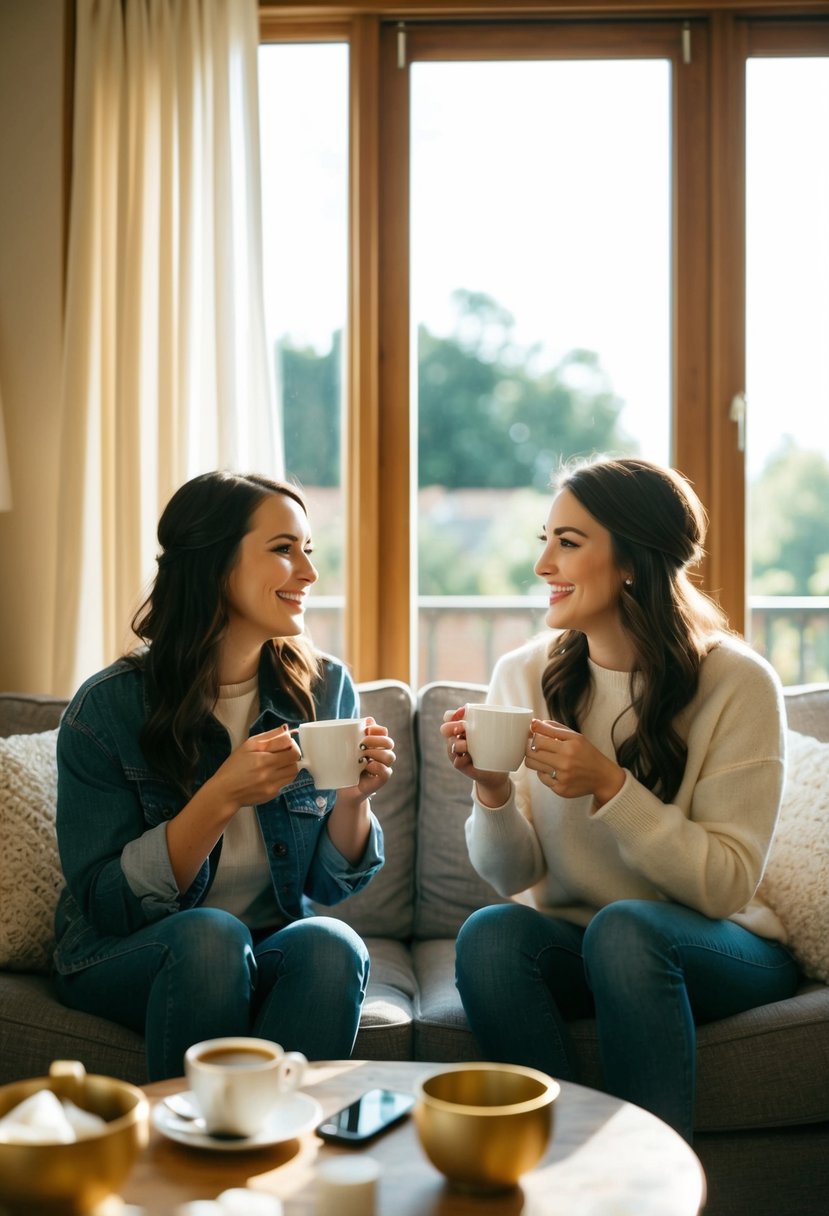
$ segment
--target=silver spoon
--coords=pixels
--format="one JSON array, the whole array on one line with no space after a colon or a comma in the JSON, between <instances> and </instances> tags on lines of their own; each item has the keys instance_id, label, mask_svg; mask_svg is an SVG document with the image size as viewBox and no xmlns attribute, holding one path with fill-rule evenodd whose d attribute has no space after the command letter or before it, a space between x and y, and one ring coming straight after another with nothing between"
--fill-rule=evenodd
<instances>
[{"instance_id":1,"label":"silver spoon","mask_svg":"<svg viewBox=\"0 0 829 1216\"><path fill-rule=\"evenodd\" d=\"M202 1119L200 1113L189 1097L184 1092L180 1092L169 1095L163 1099L163 1104L171 1110L175 1115L184 1120L191 1121L197 1121Z\"/></svg>"},{"instance_id":2,"label":"silver spoon","mask_svg":"<svg viewBox=\"0 0 829 1216\"><path fill-rule=\"evenodd\" d=\"M192 1124L195 1130L207 1132L205 1122L198 1109L185 1092L178 1092L167 1096L163 1100L163 1104L178 1118L185 1122ZM249 1138L234 1133L212 1132L207 1135L216 1140L239 1140Z\"/></svg>"}]
</instances>

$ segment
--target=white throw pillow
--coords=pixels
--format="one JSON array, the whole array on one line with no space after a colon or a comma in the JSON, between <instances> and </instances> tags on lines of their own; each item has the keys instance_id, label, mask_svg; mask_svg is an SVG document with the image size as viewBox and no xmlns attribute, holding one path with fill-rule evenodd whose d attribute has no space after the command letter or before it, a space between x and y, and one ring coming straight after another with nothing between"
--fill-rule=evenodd
<instances>
[{"instance_id":1,"label":"white throw pillow","mask_svg":"<svg viewBox=\"0 0 829 1216\"><path fill-rule=\"evenodd\" d=\"M46 732L0 738L0 966L18 970L49 971L54 941L53 917L58 895L63 883L58 856L55 825L57 790L56 743L57 729Z\"/></svg>"},{"instance_id":2,"label":"white throw pillow","mask_svg":"<svg viewBox=\"0 0 829 1216\"><path fill-rule=\"evenodd\" d=\"M759 893L778 915L789 935L789 946L806 974L829 983L829 744L790 730L787 734L787 769L780 815L768 862Z\"/></svg>"}]
</instances>

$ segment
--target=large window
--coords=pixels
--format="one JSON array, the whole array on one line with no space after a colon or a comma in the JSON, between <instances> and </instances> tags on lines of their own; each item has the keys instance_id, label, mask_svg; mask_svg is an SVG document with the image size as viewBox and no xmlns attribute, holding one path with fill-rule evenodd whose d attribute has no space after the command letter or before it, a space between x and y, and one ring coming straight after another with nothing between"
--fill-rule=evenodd
<instances>
[{"instance_id":1,"label":"large window","mask_svg":"<svg viewBox=\"0 0 829 1216\"><path fill-rule=\"evenodd\" d=\"M495 657L537 629L543 616L532 566L549 476L562 458L594 451L636 452L673 463L692 478L712 517L703 582L788 681L826 678L825 555L812 520L827 510L826 443L806 427L812 507L805 503L807 482L774 463L796 431L794 409L773 410L781 375L802 402L801 369L809 368L816 417L826 410L825 345L808 335L826 331L825 315L807 304L802 281L770 284L778 249L784 266L798 229L797 262L826 302L826 200L816 134L811 155L792 152L791 131L826 131L820 93L789 90L777 75L787 64L766 54L769 80L760 81L758 48L785 37L785 25L717 11L690 21L667 1L657 22L600 20L406 21L406 0L391 12L353 17L354 5L328 5L329 18L317 19L312 6L291 5L291 22L264 7L262 72L264 176L270 158L281 190L302 200L291 219L265 202L266 229L283 248L268 271L275 345L284 386L287 353L302 368L284 401L287 467L306 484L328 564L312 630L316 640L344 654L361 680L390 675L418 684L433 678L486 679ZM783 553L791 526L770 555L768 512L792 522L811 566L799 583ZM299 250L307 281L292 299L288 252ZM768 209L764 182L782 172L791 188ZM297 92L280 55L296 57L307 92ZM335 478L325 472L329 437L340 441ZM300 303L309 281L317 304L305 319ZM805 43L813 45L828 27L809 24ZM313 410L325 384L326 417ZM301 449L312 464L290 468ZM265 93L279 77L283 95Z\"/></svg>"},{"instance_id":2,"label":"large window","mask_svg":"<svg viewBox=\"0 0 829 1216\"><path fill-rule=\"evenodd\" d=\"M671 65L665 60L558 60L412 63L411 71L411 356L418 386L410 404L418 435L413 450L417 496L412 525L417 534L416 597L417 678L420 684L436 678L487 679L496 657L540 627L548 600L533 572L538 533L548 508L550 478L563 461L598 451L670 460L671 398Z\"/></svg>"},{"instance_id":3,"label":"large window","mask_svg":"<svg viewBox=\"0 0 829 1216\"><path fill-rule=\"evenodd\" d=\"M347 308L348 190L348 45L341 42L272 44L260 46L259 61L263 196L266 328L274 365L286 474L301 486L308 503L314 538L313 560L321 576L309 601L308 626L318 647L343 654L345 516L343 462L344 341Z\"/></svg>"},{"instance_id":4,"label":"large window","mask_svg":"<svg viewBox=\"0 0 829 1216\"><path fill-rule=\"evenodd\" d=\"M747 403L745 427L749 500L749 534L750 638L769 656L785 681L829 680L829 257L829 162L824 151L829 131L829 57L752 57L748 59L746 88L747 242Z\"/></svg>"}]
</instances>

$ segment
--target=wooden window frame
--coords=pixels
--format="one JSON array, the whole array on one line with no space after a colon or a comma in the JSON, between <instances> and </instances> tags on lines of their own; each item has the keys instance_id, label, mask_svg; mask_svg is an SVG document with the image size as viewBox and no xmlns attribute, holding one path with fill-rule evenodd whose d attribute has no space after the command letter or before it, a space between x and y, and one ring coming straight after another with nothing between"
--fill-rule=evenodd
<instances>
[{"instance_id":1,"label":"wooden window frame","mask_svg":"<svg viewBox=\"0 0 829 1216\"><path fill-rule=\"evenodd\" d=\"M691 477L710 514L708 553L701 575L702 585L720 600L734 628L743 631L746 616L745 473L730 406L745 381L745 65L749 54L798 54L829 41L829 27L809 19L827 11L821 0L765 2L701 0L690 23L691 63L686 65L677 32L687 16L679 0L581 3L427 3L370 1L362 4L260 4L262 41L345 40L350 45L349 304L347 358L345 656L358 680L392 677L416 682L412 637L412 586L409 386L408 169L408 72L397 64L403 23L406 60L445 57L453 19L464 24L468 57L538 57L537 33L554 19L561 53L631 54L624 31L673 61L676 92L673 107L674 178L672 462ZM521 22L544 19L531 36Z\"/></svg>"}]
</instances>

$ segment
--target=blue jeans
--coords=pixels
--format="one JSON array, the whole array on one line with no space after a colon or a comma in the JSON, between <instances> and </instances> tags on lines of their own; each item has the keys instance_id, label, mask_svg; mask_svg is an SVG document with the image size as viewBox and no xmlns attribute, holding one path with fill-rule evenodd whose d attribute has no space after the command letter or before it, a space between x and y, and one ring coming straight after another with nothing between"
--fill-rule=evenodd
<instances>
[{"instance_id":1,"label":"blue jeans","mask_svg":"<svg viewBox=\"0 0 829 1216\"><path fill-rule=\"evenodd\" d=\"M310 1059L349 1058L356 1036L369 973L369 955L360 937L342 921L322 916L296 921L255 943L249 929L234 915L212 907L180 911L123 939L123 948L113 950L108 957L78 972L54 977L59 998L65 1005L108 1018L145 1035L149 1080L183 1075L183 1053L192 1043L217 1036L252 1035L276 1041L287 1050L300 1050Z\"/></svg>"},{"instance_id":2,"label":"blue jeans","mask_svg":"<svg viewBox=\"0 0 829 1216\"><path fill-rule=\"evenodd\" d=\"M496 905L478 910L463 924L457 940L456 981L471 1028L486 1058L534 1067L561 1079L579 1081L577 1059L567 1022L595 1016L606 1091L652 1111L691 1142L694 1122L696 1055L696 1025L789 997L798 986L799 970L788 950L778 942L764 939L729 920L713 920L682 905L651 901L627 900L609 904L597 913L585 929L519 904Z\"/></svg>"}]
</instances>

